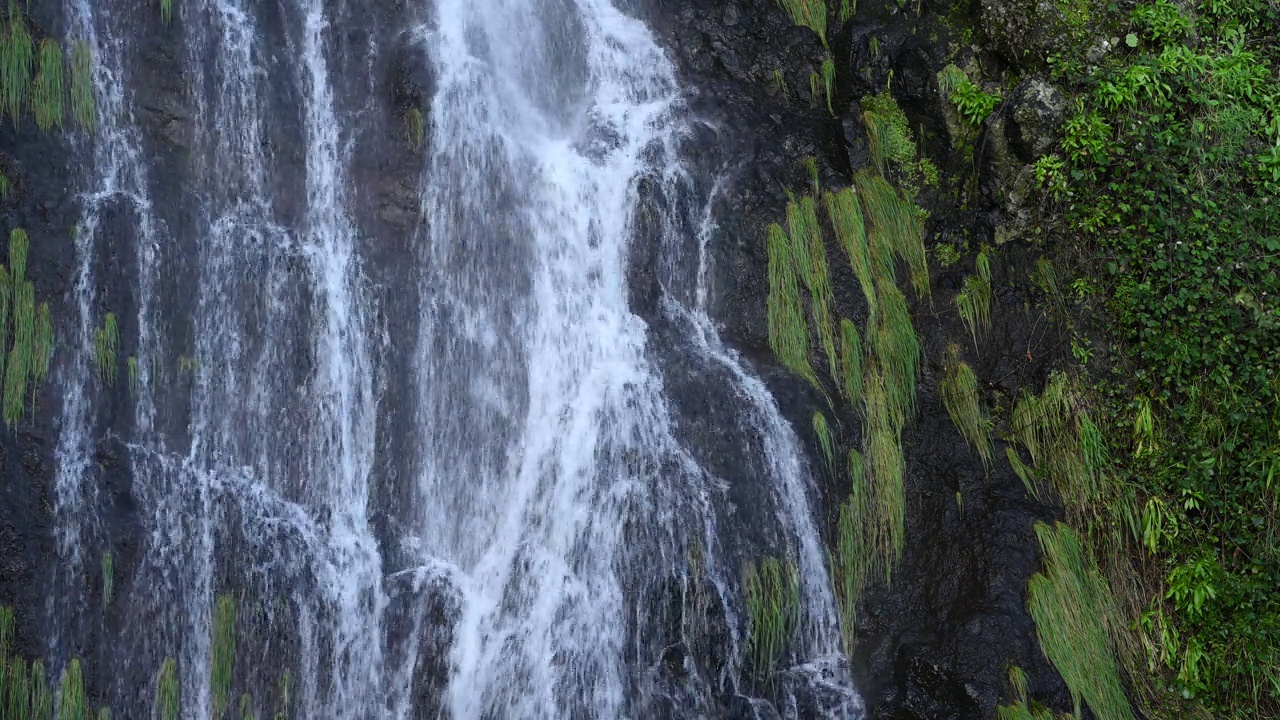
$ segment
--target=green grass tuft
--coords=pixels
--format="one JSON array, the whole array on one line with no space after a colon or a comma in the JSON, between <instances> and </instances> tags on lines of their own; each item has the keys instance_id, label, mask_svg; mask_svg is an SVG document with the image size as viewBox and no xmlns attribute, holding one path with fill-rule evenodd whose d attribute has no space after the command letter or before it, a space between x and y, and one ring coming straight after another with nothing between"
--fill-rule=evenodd
<instances>
[{"instance_id":1,"label":"green grass tuft","mask_svg":"<svg viewBox=\"0 0 1280 720\"><path fill-rule=\"evenodd\" d=\"M47 673L43 663L35 660L31 665L31 694L29 704L33 718L49 718L53 717L54 701L53 694L49 685Z\"/></svg>"},{"instance_id":2,"label":"green grass tuft","mask_svg":"<svg viewBox=\"0 0 1280 720\"><path fill-rule=\"evenodd\" d=\"M39 69L32 88L32 108L38 127L44 131L63 126L63 56L61 48L53 40L47 39L41 43L39 57Z\"/></svg>"},{"instance_id":3,"label":"green grass tuft","mask_svg":"<svg viewBox=\"0 0 1280 720\"><path fill-rule=\"evenodd\" d=\"M841 360L842 390L847 401L852 404L861 403L862 395L863 373L863 353L861 340L855 325L848 318L841 318Z\"/></svg>"},{"instance_id":4,"label":"green grass tuft","mask_svg":"<svg viewBox=\"0 0 1280 720\"><path fill-rule=\"evenodd\" d=\"M825 93L827 106L830 113L834 116L836 115L833 105L833 96L836 79L836 67L833 59L829 57L823 61L821 68L821 75L822 85Z\"/></svg>"},{"instance_id":5,"label":"green grass tuft","mask_svg":"<svg viewBox=\"0 0 1280 720\"><path fill-rule=\"evenodd\" d=\"M7 424L11 425L20 419L25 406L25 399L28 382L33 370L35 330L36 317L32 284L28 281L14 287L13 309L14 313L14 328L13 345L10 352L4 380L4 417Z\"/></svg>"},{"instance_id":6,"label":"green grass tuft","mask_svg":"<svg viewBox=\"0 0 1280 720\"><path fill-rule=\"evenodd\" d=\"M425 122L423 114L421 110L417 108L413 108L406 113L406 130L408 142L413 150L418 150L423 147L425 140Z\"/></svg>"},{"instance_id":7,"label":"green grass tuft","mask_svg":"<svg viewBox=\"0 0 1280 720\"><path fill-rule=\"evenodd\" d=\"M858 281L872 315L876 310L872 258L864 219L856 191L852 187L825 194L825 203L830 221L838 241L849 257L854 274Z\"/></svg>"},{"instance_id":8,"label":"green grass tuft","mask_svg":"<svg viewBox=\"0 0 1280 720\"><path fill-rule=\"evenodd\" d=\"M956 296L956 304L959 315L969 330L976 349L978 348L977 334L979 327L984 330L989 329L990 323L989 307L990 301L990 286L976 276L971 275L967 277L961 289Z\"/></svg>"},{"instance_id":9,"label":"green grass tuft","mask_svg":"<svg viewBox=\"0 0 1280 720\"><path fill-rule=\"evenodd\" d=\"M167 25L171 22L173 14L173 0L159 0L160 9L162 21Z\"/></svg>"},{"instance_id":10,"label":"green grass tuft","mask_svg":"<svg viewBox=\"0 0 1280 720\"><path fill-rule=\"evenodd\" d=\"M806 156L803 162L806 172L809 176L815 197L820 193L820 179L817 161L814 156Z\"/></svg>"},{"instance_id":11,"label":"green grass tuft","mask_svg":"<svg viewBox=\"0 0 1280 720\"><path fill-rule=\"evenodd\" d=\"M873 360L882 375L886 396L886 406L894 433L900 433L908 418L914 414L917 381L920 373L920 345L912 324L905 297L894 284L886 282L878 282L880 312L872 321L868 330L868 342Z\"/></svg>"},{"instance_id":12,"label":"green grass tuft","mask_svg":"<svg viewBox=\"0 0 1280 720\"><path fill-rule=\"evenodd\" d=\"M95 342L94 355L100 378L110 387L114 387L118 372L119 336L117 322L114 313L108 312L105 317L104 325L95 331Z\"/></svg>"},{"instance_id":13,"label":"green grass tuft","mask_svg":"<svg viewBox=\"0 0 1280 720\"><path fill-rule=\"evenodd\" d=\"M947 348L944 364L944 375L941 385L941 395L948 414L965 439L978 453L985 467L989 467L992 460L992 447L989 435L991 422L982 401L977 379L969 365L960 360L958 345L952 344Z\"/></svg>"},{"instance_id":14,"label":"green grass tuft","mask_svg":"<svg viewBox=\"0 0 1280 720\"><path fill-rule=\"evenodd\" d=\"M213 718L221 718L228 707L231 699L231 686L236 648L236 600L231 594L224 594L218 597L215 608L212 644L211 677L211 692L212 714Z\"/></svg>"},{"instance_id":15,"label":"green grass tuft","mask_svg":"<svg viewBox=\"0 0 1280 720\"><path fill-rule=\"evenodd\" d=\"M792 201L788 204L787 213L790 240L792 245L792 256L801 260L801 275L810 293L813 319L827 357L830 376L838 382L839 372L834 325L831 309L834 299L830 283L829 271L821 229L817 216L815 199L806 196Z\"/></svg>"},{"instance_id":16,"label":"green grass tuft","mask_svg":"<svg viewBox=\"0 0 1280 720\"><path fill-rule=\"evenodd\" d=\"M883 559L887 577L892 560L900 557L904 544L905 493L903 484L905 464L901 448L900 426L893 415L887 383L879 368L875 366L864 379L864 404L865 424L864 453L871 486L868 505L872 522L870 545Z\"/></svg>"},{"instance_id":17,"label":"green grass tuft","mask_svg":"<svg viewBox=\"0 0 1280 720\"><path fill-rule=\"evenodd\" d=\"M79 127L86 132L92 132L96 124L96 106L92 73L92 57L89 45L84 42L78 42L73 45L70 62L71 67L70 78L70 95L72 115Z\"/></svg>"},{"instance_id":18,"label":"green grass tuft","mask_svg":"<svg viewBox=\"0 0 1280 720\"><path fill-rule=\"evenodd\" d=\"M128 389L130 395L136 397L139 390L139 365L136 357L131 356L126 360Z\"/></svg>"},{"instance_id":19,"label":"green grass tuft","mask_svg":"<svg viewBox=\"0 0 1280 720\"><path fill-rule=\"evenodd\" d=\"M1091 554L1071 528L1061 522L1052 526L1037 522L1035 529L1044 560L1044 572L1031 577L1028 593L1028 610L1036 624L1038 636L1045 654L1066 681L1075 705L1074 714L1082 718L1081 703L1083 699L1099 720L1133 720L1133 714L1122 686L1108 627L1115 623L1116 613L1106 581L1099 573Z\"/></svg>"},{"instance_id":20,"label":"green grass tuft","mask_svg":"<svg viewBox=\"0 0 1280 720\"><path fill-rule=\"evenodd\" d=\"M256 715L254 709L252 697L248 692L241 695L240 704L240 720L256 720Z\"/></svg>"},{"instance_id":21,"label":"green grass tuft","mask_svg":"<svg viewBox=\"0 0 1280 720\"><path fill-rule=\"evenodd\" d=\"M749 627L748 652L756 673L764 678L770 675L784 655L799 624L800 610L798 573L793 564L765 556L758 565L748 564L746 571L746 586Z\"/></svg>"},{"instance_id":22,"label":"green grass tuft","mask_svg":"<svg viewBox=\"0 0 1280 720\"><path fill-rule=\"evenodd\" d=\"M1108 461L1100 432L1085 409L1082 397L1063 372L1053 374L1042 395L1035 396L1025 392L1015 407L1011 418L1013 435L1031 454L1033 469L1031 476L1038 489L1032 494L1039 498L1044 490L1040 486L1045 480L1070 511L1081 511L1100 501L1104 493L1105 480L1103 471Z\"/></svg>"},{"instance_id":23,"label":"green grass tuft","mask_svg":"<svg viewBox=\"0 0 1280 720\"><path fill-rule=\"evenodd\" d=\"M176 663L173 658L166 658L162 664L157 677L155 708L158 720L178 720L180 711L180 682L178 677Z\"/></svg>"},{"instance_id":24,"label":"green grass tuft","mask_svg":"<svg viewBox=\"0 0 1280 720\"><path fill-rule=\"evenodd\" d=\"M826 463L828 472L834 474L834 446L832 437L828 423L824 415L820 412L816 412L813 417L812 421L813 427Z\"/></svg>"},{"instance_id":25,"label":"green grass tuft","mask_svg":"<svg viewBox=\"0 0 1280 720\"><path fill-rule=\"evenodd\" d=\"M820 384L810 364L808 356L809 343L808 328L800 298L797 274L799 263L793 252L791 240L781 226L774 224L769 227L767 240L768 258L769 292L767 302L767 311L770 347L785 367L820 388Z\"/></svg>"},{"instance_id":26,"label":"green grass tuft","mask_svg":"<svg viewBox=\"0 0 1280 720\"><path fill-rule=\"evenodd\" d=\"M103 587L103 591L102 598L104 610L110 603L113 597L114 585L114 559L112 551L103 551L101 558L101 567Z\"/></svg>"},{"instance_id":27,"label":"green grass tuft","mask_svg":"<svg viewBox=\"0 0 1280 720\"><path fill-rule=\"evenodd\" d=\"M920 218L914 203L908 200L884 178L866 171L861 171L854 177L871 223L870 244L874 276L894 279L894 257L901 257L907 264L910 271L912 286L919 298L927 297L930 292L929 271Z\"/></svg>"},{"instance_id":28,"label":"green grass tuft","mask_svg":"<svg viewBox=\"0 0 1280 720\"><path fill-rule=\"evenodd\" d=\"M26 105L27 94L30 90L35 48L23 14L15 0L10 0L8 7L8 23L7 32L0 36L0 99L3 103L4 111L8 113L16 126Z\"/></svg>"},{"instance_id":29,"label":"green grass tuft","mask_svg":"<svg viewBox=\"0 0 1280 720\"><path fill-rule=\"evenodd\" d=\"M823 46L827 46L826 32L827 28L827 8L824 0L779 0L779 4L787 13L796 25L809 28L817 34Z\"/></svg>"},{"instance_id":30,"label":"green grass tuft","mask_svg":"<svg viewBox=\"0 0 1280 720\"><path fill-rule=\"evenodd\" d=\"M86 720L88 712L84 691L82 669L79 659L72 659L68 667L61 675L58 708L58 720Z\"/></svg>"},{"instance_id":31,"label":"green grass tuft","mask_svg":"<svg viewBox=\"0 0 1280 720\"><path fill-rule=\"evenodd\" d=\"M856 0L841 0L841 4L839 12L839 21L842 23L847 23L853 16L856 11Z\"/></svg>"},{"instance_id":32,"label":"green grass tuft","mask_svg":"<svg viewBox=\"0 0 1280 720\"><path fill-rule=\"evenodd\" d=\"M837 523L835 548L830 552L829 559L837 601L840 609L841 631L846 653L852 653L855 633L856 608L871 572L871 550L868 546L867 530L869 521L867 502L868 496L863 477L863 457L852 449L849 454L848 464L851 483L851 490L847 501L841 505Z\"/></svg>"}]
</instances>

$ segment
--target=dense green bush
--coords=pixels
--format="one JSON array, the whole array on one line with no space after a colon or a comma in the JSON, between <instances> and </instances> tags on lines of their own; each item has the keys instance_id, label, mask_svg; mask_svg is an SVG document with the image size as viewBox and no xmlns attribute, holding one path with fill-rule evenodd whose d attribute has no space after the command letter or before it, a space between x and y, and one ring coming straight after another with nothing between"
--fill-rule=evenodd
<instances>
[{"instance_id":1,"label":"dense green bush","mask_svg":"<svg viewBox=\"0 0 1280 720\"><path fill-rule=\"evenodd\" d=\"M1055 57L1058 74L1077 101L1065 125L1061 151L1038 162L1037 175L1069 231L1092 244L1104 289L1106 324L1117 341L1116 376L1100 388L1113 425L1106 437L1132 439L1112 446L1121 479L1142 489L1144 550L1158 580L1139 623L1151 667L1183 697L1195 698L1216 718L1280 718L1280 342L1280 84L1275 73L1280 51L1280 5L1254 0L1203 0L1189 13L1182 4L1159 0L1142 4L1125 21L1132 32L1125 46L1092 70L1079 58Z\"/></svg>"}]
</instances>

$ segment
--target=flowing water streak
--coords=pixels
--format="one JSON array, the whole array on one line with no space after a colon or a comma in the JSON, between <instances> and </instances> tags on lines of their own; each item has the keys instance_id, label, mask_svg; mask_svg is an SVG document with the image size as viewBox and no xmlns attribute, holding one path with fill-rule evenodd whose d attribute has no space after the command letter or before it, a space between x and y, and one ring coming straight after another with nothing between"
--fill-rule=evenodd
<instances>
[{"instance_id":1,"label":"flowing water streak","mask_svg":"<svg viewBox=\"0 0 1280 720\"><path fill-rule=\"evenodd\" d=\"M87 515L93 507L97 484L92 476L91 447L94 421L91 405L98 369L90 364L95 329L103 320L95 311L93 267L104 210L121 204L135 215L134 238L138 335L134 347L138 365L138 395L136 402L134 437L150 434L155 413L151 387L152 356L159 351L153 316L160 232L148 189L146 163L140 151L140 136L125 93L124 62L127 19L117 18L105 4L81 0L72 0L67 10L70 20L69 41L87 43L92 57L92 74L97 120L92 143L89 189L82 196L82 215L76 227L75 242L77 265L74 293L78 315L77 331L69 367L65 367L63 405L60 420L55 486L59 555L74 574L82 565L82 528L97 526L96 518ZM121 338L124 348L131 339Z\"/></svg>"},{"instance_id":2,"label":"flowing water streak","mask_svg":"<svg viewBox=\"0 0 1280 720\"><path fill-rule=\"evenodd\" d=\"M310 716L363 717L373 713L381 700L382 662L381 619L388 602L382 584L381 558L369 525L368 511L370 475L374 457L376 434L374 375L361 273L354 243L356 231L346 212L344 158L322 35L328 28L323 0L302 0L305 19L301 45L307 146L307 210L304 222L303 251L310 262L310 272L316 286L313 328L317 366L311 389L315 403L309 483L316 483L309 491L326 521L328 588L331 603L331 690L324 713L318 705L315 692L308 701L314 711Z\"/></svg>"},{"instance_id":3,"label":"flowing water streak","mask_svg":"<svg viewBox=\"0 0 1280 720\"><path fill-rule=\"evenodd\" d=\"M631 522L693 526L658 531L714 545L710 514L689 516L717 484L684 450L675 436L659 375L645 358L646 328L627 306L625 269L639 179L672 141L677 90L670 66L642 24L619 13L608 0L494 0L484 3L441 1L439 31L430 41L440 73L424 202L430 229L429 264L450 270L428 272L421 374L423 388L423 533L432 562L453 566L463 595L447 703L455 717L626 717L634 710L634 691L627 682L625 616L646 613L622 574L637 561L652 578L686 560L667 543L633 546L624 528ZM700 307L695 310L699 350L732 370L760 422L786 525L796 540L805 599L805 656L840 659L838 627L820 539L811 516L810 485L798 443L763 386L721 345ZM477 436L491 438L506 452L479 457L471 452ZM856 695L847 690L846 710L858 708ZM723 579L711 580L729 604ZM698 538L694 516L707 523Z\"/></svg>"}]
</instances>

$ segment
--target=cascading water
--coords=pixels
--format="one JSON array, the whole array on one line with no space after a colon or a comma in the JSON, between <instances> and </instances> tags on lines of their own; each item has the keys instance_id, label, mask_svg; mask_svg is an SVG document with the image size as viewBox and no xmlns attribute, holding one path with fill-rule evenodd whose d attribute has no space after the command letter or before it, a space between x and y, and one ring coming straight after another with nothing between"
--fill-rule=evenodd
<instances>
[{"instance_id":1,"label":"cascading water","mask_svg":"<svg viewBox=\"0 0 1280 720\"><path fill-rule=\"evenodd\" d=\"M124 198L134 205L135 288L127 336L139 369L128 440L129 470L145 537L127 592L135 637L112 650L116 664L146 678L166 655L178 658L187 717L210 718L213 605L218 594L235 591L253 629L236 662L270 657L270 669L245 669L243 684L263 694L282 667L297 677L294 714L310 718L416 717L431 710L452 718L710 717L724 711L709 698L758 694L742 672L746 619L741 564L764 552L791 558L801 579L802 611L791 681L775 695L785 716L861 717L861 704L850 686L800 443L760 381L718 337L706 311L707 244L715 229L682 209L706 206L680 162L682 107L673 69L647 28L606 0L437 0L428 25L410 29L437 69L421 189L422 223L397 278L421 297L417 335L383 327L367 273L349 171L366 97L345 98L365 70L336 48L360 42L339 31L362 11L340 2L286 0L273 9L248 0L192 0L179 6L193 99L189 220L170 238L148 200L150 164L131 113L128 49L116 2L71 1L77 32L94 40L101 120L78 248L79 339L88 347L103 301L94 292L103 198ZM771 527L745 528L728 499L734 479L717 474L691 445L667 387L675 355L723 380L718 396L740 408L743 453L754 452L765 491L753 511ZM78 559L95 526L89 455L102 430L89 409L94 393L88 352L68 362L59 453L59 510L65 557ZM629 307L628 274L644 187L670 207L655 240L663 253L693 253L695 273L663 273L662 315L674 332L658 333ZM674 645L693 644L684 611L667 608L675 591L682 608L695 588L707 588L723 628L709 668L686 660L678 682L663 675ZM378 429L389 406L409 405L411 457L391 458ZM377 379L389 353L408 357L412 387L386 393ZM118 684L111 692L124 717L146 717L149 699ZM301 178L283 169L287 156L267 140L291 133L301 146ZM405 507L379 507L378 483L394 483ZM163 291L155 280L169 270L191 281ZM394 538L374 529L379 513L395 518ZM434 691L422 690L427 666L442 668ZM267 24L283 26L284 43L271 43ZM814 688L802 711L795 695L800 686ZM398 468L394 479L375 477L383 466Z\"/></svg>"}]
</instances>

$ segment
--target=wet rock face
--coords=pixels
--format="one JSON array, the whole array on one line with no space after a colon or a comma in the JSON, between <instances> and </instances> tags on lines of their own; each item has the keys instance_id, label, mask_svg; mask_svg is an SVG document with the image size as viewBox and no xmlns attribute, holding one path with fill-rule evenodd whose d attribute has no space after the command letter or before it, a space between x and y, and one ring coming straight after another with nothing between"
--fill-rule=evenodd
<instances>
[{"instance_id":1,"label":"wet rock face","mask_svg":"<svg viewBox=\"0 0 1280 720\"><path fill-rule=\"evenodd\" d=\"M995 243L1001 244L1020 237L1033 222L1035 213L1033 199L1037 190L1034 165L1036 160L1056 146L1066 108L1066 100L1058 90L1042 80L1033 78L1019 85L1000 112L992 117L987 126L988 153L985 157L986 167L983 189L986 196L994 200L1003 214L995 231Z\"/></svg>"},{"instance_id":2,"label":"wet rock face","mask_svg":"<svg viewBox=\"0 0 1280 720\"><path fill-rule=\"evenodd\" d=\"M1031 525L1053 511L1028 499L1020 482L1002 462L987 470L960 437L937 396L946 344L957 341L988 392L1010 398L1022 387L1039 389L1051 361L1066 354L1062 343L1026 315L1028 276L1038 255L1011 242L1002 248L996 271L992 330L975 345L950 306L973 260L945 269L932 263L933 301L916 303L912 312L925 357L917 415L906 432L907 543L890 585L872 585L859 610L854 669L871 717L901 720L987 720L1005 696L1009 664L1025 669L1037 699L1067 706L1066 687L1044 658L1025 607L1025 585L1040 563ZM804 155L816 155L824 187L848 185L853 169L869 165L865 134L857 112L856 98L883 90L892 71L894 94L929 155L945 173L971 173L973 168L950 145L945 103L937 91L936 74L948 61L946 39L928 40L949 8L922 4L920 13L901 13L893 3L861 2L852 23L828 27L828 43L837 62L836 117L827 111L825 98L810 95L806 79L826 55L814 34L793 24L772 0L651 0L641 6L675 57L688 91L694 126L688 153L707 172L721 172L723 194L715 208L713 312L727 341L737 346L765 379L818 465L808 419L821 405L808 388L779 367L767 347L765 228L785 218L785 187L806 193L810 183L799 166ZM1060 93L1041 80L1024 81L979 136L979 196L973 209L961 210L927 188L918 200L931 211L926 244L960 235L985 243L997 239L999 228L1021 227L1030 219L1035 159L1054 145L1066 104ZM861 323L865 315L844 256L831 244L827 251L838 313ZM983 17L1003 17L1007 27L993 33L1004 40L1032 21L1011 5L984 6ZM848 491L842 480L823 480L828 538L838 503ZM859 413L844 407L837 418L843 446L858 444ZM983 63L1001 62L996 55L982 55Z\"/></svg>"}]
</instances>

